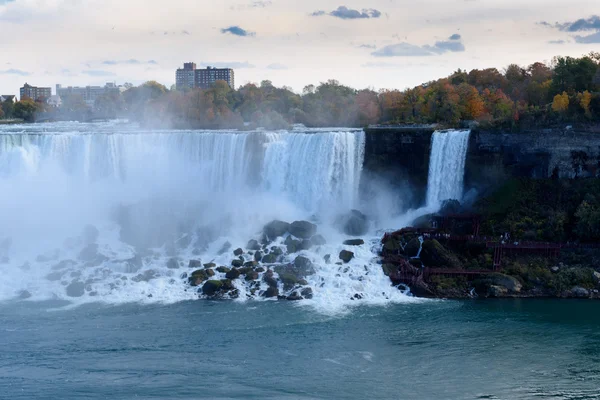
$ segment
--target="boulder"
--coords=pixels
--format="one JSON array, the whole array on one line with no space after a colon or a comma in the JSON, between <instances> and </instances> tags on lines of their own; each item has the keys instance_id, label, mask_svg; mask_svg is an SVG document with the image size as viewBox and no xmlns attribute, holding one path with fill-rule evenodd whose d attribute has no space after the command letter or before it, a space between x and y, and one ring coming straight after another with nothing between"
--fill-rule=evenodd
<instances>
[{"instance_id":1,"label":"boulder","mask_svg":"<svg viewBox=\"0 0 600 400\"><path fill-rule=\"evenodd\" d=\"M307 239L305 239L301 242L300 246L300 250L309 250L313 245L312 241Z\"/></svg>"},{"instance_id":2,"label":"boulder","mask_svg":"<svg viewBox=\"0 0 600 400\"><path fill-rule=\"evenodd\" d=\"M210 280L205 283L202 288L202 291L204 295L212 297L215 296L223 291L225 286L224 281L218 280Z\"/></svg>"},{"instance_id":3,"label":"boulder","mask_svg":"<svg viewBox=\"0 0 600 400\"><path fill-rule=\"evenodd\" d=\"M263 232L269 240L273 240L284 235L288 232L290 225L289 223L277 220L275 220L264 226Z\"/></svg>"},{"instance_id":4,"label":"boulder","mask_svg":"<svg viewBox=\"0 0 600 400\"><path fill-rule=\"evenodd\" d=\"M284 285L284 289L286 290L290 290L294 288L298 282L298 278L294 275L290 273L285 273L281 272L283 273L279 273L279 277L282 282Z\"/></svg>"},{"instance_id":5,"label":"boulder","mask_svg":"<svg viewBox=\"0 0 600 400\"><path fill-rule=\"evenodd\" d=\"M277 281L274 277L274 272L271 270L269 270L265 272L263 276L263 281L270 287L277 287Z\"/></svg>"},{"instance_id":6,"label":"boulder","mask_svg":"<svg viewBox=\"0 0 600 400\"><path fill-rule=\"evenodd\" d=\"M427 267L442 267L454 269L461 269L463 266L459 259L436 240L427 240L423 242L420 258Z\"/></svg>"},{"instance_id":7,"label":"boulder","mask_svg":"<svg viewBox=\"0 0 600 400\"><path fill-rule=\"evenodd\" d=\"M570 291L569 297L580 298L589 298L590 296L590 292L586 289L582 287L578 286L574 286Z\"/></svg>"},{"instance_id":8,"label":"boulder","mask_svg":"<svg viewBox=\"0 0 600 400\"><path fill-rule=\"evenodd\" d=\"M286 300L291 301L298 301L303 300L303 296L302 298L298 293L299 292L294 291L293 293L286 298Z\"/></svg>"},{"instance_id":9,"label":"boulder","mask_svg":"<svg viewBox=\"0 0 600 400\"><path fill-rule=\"evenodd\" d=\"M259 273L256 271L251 271L247 273L245 279L247 281L253 281L258 279L259 277Z\"/></svg>"},{"instance_id":10,"label":"boulder","mask_svg":"<svg viewBox=\"0 0 600 400\"><path fill-rule=\"evenodd\" d=\"M188 283L192 286L198 286L207 280L208 280L209 276L209 275L206 270L195 270L188 279ZM214 276L214 271L213 274Z\"/></svg>"},{"instance_id":11,"label":"boulder","mask_svg":"<svg viewBox=\"0 0 600 400\"><path fill-rule=\"evenodd\" d=\"M289 254L293 254L301 250L301 241L292 239L291 237L288 237L285 242L287 249L287 253Z\"/></svg>"},{"instance_id":12,"label":"boulder","mask_svg":"<svg viewBox=\"0 0 600 400\"><path fill-rule=\"evenodd\" d=\"M289 227L289 232L294 236L301 239L309 239L316 234L317 230L317 225L314 224L307 221L294 221Z\"/></svg>"},{"instance_id":13,"label":"boulder","mask_svg":"<svg viewBox=\"0 0 600 400\"><path fill-rule=\"evenodd\" d=\"M271 253L269 254L275 254L276 256L280 256L284 254L283 250L280 247L274 246L271 249Z\"/></svg>"},{"instance_id":14,"label":"boulder","mask_svg":"<svg viewBox=\"0 0 600 400\"><path fill-rule=\"evenodd\" d=\"M220 273L226 273L230 271L230 268L224 267L225 266L221 266L217 268L216 271Z\"/></svg>"},{"instance_id":15,"label":"boulder","mask_svg":"<svg viewBox=\"0 0 600 400\"><path fill-rule=\"evenodd\" d=\"M208 277L213 277L215 274L214 270L212 269L207 269L205 270Z\"/></svg>"},{"instance_id":16,"label":"boulder","mask_svg":"<svg viewBox=\"0 0 600 400\"><path fill-rule=\"evenodd\" d=\"M261 249L261 247L258 241L253 239L248 242L246 248L249 250L253 251L257 251Z\"/></svg>"},{"instance_id":17,"label":"boulder","mask_svg":"<svg viewBox=\"0 0 600 400\"><path fill-rule=\"evenodd\" d=\"M353 246L360 246L365 244L364 240L362 239L351 239L343 242L344 245Z\"/></svg>"},{"instance_id":18,"label":"boulder","mask_svg":"<svg viewBox=\"0 0 600 400\"><path fill-rule=\"evenodd\" d=\"M243 261L239 259L234 259L233 261L232 259L231 265L236 268L240 268L241 267L244 265L244 261Z\"/></svg>"},{"instance_id":19,"label":"boulder","mask_svg":"<svg viewBox=\"0 0 600 400\"><path fill-rule=\"evenodd\" d=\"M395 274L398 270L398 268L396 265L392 264L383 264L382 267L383 271L386 276L391 276Z\"/></svg>"},{"instance_id":20,"label":"boulder","mask_svg":"<svg viewBox=\"0 0 600 400\"><path fill-rule=\"evenodd\" d=\"M216 268L216 264L214 263L205 263L207 264L203 264L204 268L208 269L212 269Z\"/></svg>"},{"instance_id":21,"label":"boulder","mask_svg":"<svg viewBox=\"0 0 600 400\"><path fill-rule=\"evenodd\" d=\"M400 254L398 253L403 250L398 239L394 237L391 237L384 243L383 248L383 253L386 254Z\"/></svg>"},{"instance_id":22,"label":"boulder","mask_svg":"<svg viewBox=\"0 0 600 400\"><path fill-rule=\"evenodd\" d=\"M600 272L594 271L593 273L593 277L594 281L596 284L600 284Z\"/></svg>"},{"instance_id":23,"label":"boulder","mask_svg":"<svg viewBox=\"0 0 600 400\"><path fill-rule=\"evenodd\" d=\"M330 264L331 262L331 256L330 254L326 254L324 257L324 260L326 264Z\"/></svg>"},{"instance_id":24,"label":"boulder","mask_svg":"<svg viewBox=\"0 0 600 400\"><path fill-rule=\"evenodd\" d=\"M268 264L272 264L277 262L278 256L273 253L272 253L265 255L262 259L262 263Z\"/></svg>"},{"instance_id":25,"label":"boulder","mask_svg":"<svg viewBox=\"0 0 600 400\"><path fill-rule=\"evenodd\" d=\"M311 261L307 258L302 256L298 256L294 261L294 266L297 276L301 277L305 277L311 275L315 273L314 267Z\"/></svg>"},{"instance_id":26,"label":"boulder","mask_svg":"<svg viewBox=\"0 0 600 400\"><path fill-rule=\"evenodd\" d=\"M364 214L357 210L351 210L349 213L338 217L336 220L336 225L338 225L346 235L353 236L362 236L368 233L369 225L368 218Z\"/></svg>"},{"instance_id":27,"label":"boulder","mask_svg":"<svg viewBox=\"0 0 600 400\"><path fill-rule=\"evenodd\" d=\"M245 262L244 265L245 268L249 268L252 269L258 266L260 264L256 261L247 261L249 262Z\"/></svg>"},{"instance_id":28,"label":"boulder","mask_svg":"<svg viewBox=\"0 0 600 400\"><path fill-rule=\"evenodd\" d=\"M265 269L263 267L259 267L254 270L259 273L265 272Z\"/></svg>"},{"instance_id":29,"label":"boulder","mask_svg":"<svg viewBox=\"0 0 600 400\"><path fill-rule=\"evenodd\" d=\"M342 250L339 255L339 258L345 263L349 263L354 257L354 253L346 250Z\"/></svg>"},{"instance_id":30,"label":"boulder","mask_svg":"<svg viewBox=\"0 0 600 400\"><path fill-rule=\"evenodd\" d=\"M237 268L233 268L228 272L226 274L226 278L230 280L234 280L239 278L241 274L241 273Z\"/></svg>"},{"instance_id":31,"label":"boulder","mask_svg":"<svg viewBox=\"0 0 600 400\"><path fill-rule=\"evenodd\" d=\"M496 273L498 274L492 274L487 278L491 281L491 285L500 286L506 288L509 292L514 293L520 293L522 289L522 285L520 281L514 277L502 274Z\"/></svg>"},{"instance_id":32,"label":"boulder","mask_svg":"<svg viewBox=\"0 0 600 400\"><path fill-rule=\"evenodd\" d=\"M254 255L254 259L256 262L260 262L261 261L263 257L263 253L260 251L256 251L256 253Z\"/></svg>"},{"instance_id":33,"label":"boulder","mask_svg":"<svg viewBox=\"0 0 600 400\"><path fill-rule=\"evenodd\" d=\"M307 288L302 289L301 294L303 298L308 299L312 299L313 297L313 292L312 288L309 287Z\"/></svg>"},{"instance_id":34,"label":"boulder","mask_svg":"<svg viewBox=\"0 0 600 400\"><path fill-rule=\"evenodd\" d=\"M321 246L326 244L327 243L325 238L322 235L318 234L317 234L310 239L313 245L316 246Z\"/></svg>"},{"instance_id":35,"label":"boulder","mask_svg":"<svg viewBox=\"0 0 600 400\"><path fill-rule=\"evenodd\" d=\"M188 266L189 269L197 269L202 267L202 262L199 260L190 260Z\"/></svg>"},{"instance_id":36,"label":"boulder","mask_svg":"<svg viewBox=\"0 0 600 400\"><path fill-rule=\"evenodd\" d=\"M419 239L418 238L414 238L408 242L404 248L404 249L403 253L408 257L414 258L415 257L419 254L419 251L421 247L421 243Z\"/></svg>"},{"instance_id":37,"label":"boulder","mask_svg":"<svg viewBox=\"0 0 600 400\"><path fill-rule=\"evenodd\" d=\"M234 250L233 254L236 256L240 256L244 253L243 249L239 248L235 250Z\"/></svg>"},{"instance_id":38,"label":"boulder","mask_svg":"<svg viewBox=\"0 0 600 400\"><path fill-rule=\"evenodd\" d=\"M269 298L278 297L279 295L279 290L275 287L269 287L263 294L263 295L265 298Z\"/></svg>"},{"instance_id":39,"label":"boulder","mask_svg":"<svg viewBox=\"0 0 600 400\"><path fill-rule=\"evenodd\" d=\"M225 242L221 248L218 253L220 255L224 254L228 251L229 251L232 246L230 242Z\"/></svg>"},{"instance_id":40,"label":"boulder","mask_svg":"<svg viewBox=\"0 0 600 400\"><path fill-rule=\"evenodd\" d=\"M488 297L496 298L500 298L504 297L508 294L508 290L506 287L502 286L494 285L490 285L487 292Z\"/></svg>"}]
</instances>

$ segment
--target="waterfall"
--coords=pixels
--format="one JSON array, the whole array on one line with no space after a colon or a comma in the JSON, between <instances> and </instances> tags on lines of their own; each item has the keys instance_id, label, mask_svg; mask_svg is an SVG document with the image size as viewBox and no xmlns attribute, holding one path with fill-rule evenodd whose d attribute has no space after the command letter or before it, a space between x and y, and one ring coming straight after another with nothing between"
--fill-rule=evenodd
<instances>
[{"instance_id":1,"label":"waterfall","mask_svg":"<svg viewBox=\"0 0 600 400\"><path fill-rule=\"evenodd\" d=\"M454 199L461 201L463 194L463 184L464 178L466 157L470 134L470 130L451 130L449 131L437 131L433 133L430 157L430 161L426 204L428 208L439 208L444 200Z\"/></svg>"}]
</instances>

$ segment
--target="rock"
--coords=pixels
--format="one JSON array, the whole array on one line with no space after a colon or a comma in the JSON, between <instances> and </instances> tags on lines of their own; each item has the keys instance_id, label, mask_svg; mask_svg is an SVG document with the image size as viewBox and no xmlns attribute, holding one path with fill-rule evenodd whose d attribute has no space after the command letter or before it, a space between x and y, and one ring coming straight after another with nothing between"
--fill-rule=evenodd
<instances>
[{"instance_id":1,"label":"rock","mask_svg":"<svg viewBox=\"0 0 600 400\"><path fill-rule=\"evenodd\" d=\"M436 240L427 240L423 242L420 258L427 267L445 267L453 269L462 269L463 265L457 257L443 246Z\"/></svg>"},{"instance_id":2,"label":"rock","mask_svg":"<svg viewBox=\"0 0 600 400\"><path fill-rule=\"evenodd\" d=\"M508 294L508 290L506 287L495 285L490 285L487 292L488 296L488 297L499 298L504 297Z\"/></svg>"},{"instance_id":3,"label":"rock","mask_svg":"<svg viewBox=\"0 0 600 400\"><path fill-rule=\"evenodd\" d=\"M287 249L287 253L289 254L293 254L301 250L301 243L299 240L295 240L290 237L288 237L285 242Z\"/></svg>"},{"instance_id":4,"label":"rock","mask_svg":"<svg viewBox=\"0 0 600 400\"><path fill-rule=\"evenodd\" d=\"M274 277L274 273L272 270L268 270L263 276L263 280L268 286L277 288L277 281Z\"/></svg>"},{"instance_id":5,"label":"rock","mask_svg":"<svg viewBox=\"0 0 600 400\"><path fill-rule=\"evenodd\" d=\"M289 227L288 231L294 236L301 239L309 239L316 234L317 230L317 225L311 223L307 221L294 221Z\"/></svg>"},{"instance_id":6,"label":"rock","mask_svg":"<svg viewBox=\"0 0 600 400\"><path fill-rule=\"evenodd\" d=\"M225 254L232 246L230 242L225 242L221 248L218 253L220 255Z\"/></svg>"},{"instance_id":7,"label":"rock","mask_svg":"<svg viewBox=\"0 0 600 400\"><path fill-rule=\"evenodd\" d=\"M172 258L168 260L167 264L167 268L172 269L178 269L179 267L179 263L177 259L176 258Z\"/></svg>"},{"instance_id":8,"label":"rock","mask_svg":"<svg viewBox=\"0 0 600 400\"><path fill-rule=\"evenodd\" d=\"M249 250L256 251L261 250L261 247L258 241L256 240L250 240L247 245L246 248Z\"/></svg>"},{"instance_id":9,"label":"rock","mask_svg":"<svg viewBox=\"0 0 600 400\"><path fill-rule=\"evenodd\" d=\"M230 269L226 267L223 266L216 268L217 272L222 273L226 273L230 271Z\"/></svg>"},{"instance_id":10,"label":"rock","mask_svg":"<svg viewBox=\"0 0 600 400\"><path fill-rule=\"evenodd\" d=\"M561 269L557 266L555 266L551 268L551 271L554 273L558 273L560 270Z\"/></svg>"},{"instance_id":11,"label":"rock","mask_svg":"<svg viewBox=\"0 0 600 400\"><path fill-rule=\"evenodd\" d=\"M277 262L278 256L273 253L272 253L265 255L262 259L262 263L268 264L272 264Z\"/></svg>"},{"instance_id":12,"label":"rock","mask_svg":"<svg viewBox=\"0 0 600 400\"><path fill-rule=\"evenodd\" d=\"M351 239L343 242L344 245L353 246L360 246L365 244L364 240L360 239Z\"/></svg>"},{"instance_id":13,"label":"rock","mask_svg":"<svg viewBox=\"0 0 600 400\"><path fill-rule=\"evenodd\" d=\"M298 284L304 286L308 285L308 281L304 279L299 279L298 282Z\"/></svg>"},{"instance_id":14,"label":"rock","mask_svg":"<svg viewBox=\"0 0 600 400\"><path fill-rule=\"evenodd\" d=\"M415 238L411 240L406 245L404 249L404 254L409 257L413 258L417 256L419 253L420 248L421 250L421 243L419 239Z\"/></svg>"},{"instance_id":15,"label":"rock","mask_svg":"<svg viewBox=\"0 0 600 400\"><path fill-rule=\"evenodd\" d=\"M288 232L290 225L289 223L277 220L275 220L264 226L263 232L269 240L273 240L284 235Z\"/></svg>"},{"instance_id":16,"label":"rock","mask_svg":"<svg viewBox=\"0 0 600 400\"><path fill-rule=\"evenodd\" d=\"M243 249L239 248L235 250L234 250L233 254L236 256L240 256L244 253Z\"/></svg>"},{"instance_id":17,"label":"rock","mask_svg":"<svg viewBox=\"0 0 600 400\"><path fill-rule=\"evenodd\" d=\"M259 267L254 270L259 273L265 272L265 269L263 267Z\"/></svg>"},{"instance_id":18,"label":"rock","mask_svg":"<svg viewBox=\"0 0 600 400\"><path fill-rule=\"evenodd\" d=\"M258 279L259 277L259 273L256 271L251 271L247 273L246 276L245 280L248 281L253 281Z\"/></svg>"},{"instance_id":19,"label":"rock","mask_svg":"<svg viewBox=\"0 0 600 400\"><path fill-rule=\"evenodd\" d=\"M207 272L207 270L195 270L188 279L188 283L192 286L198 286L207 280L208 280L209 276Z\"/></svg>"},{"instance_id":20,"label":"rock","mask_svg":"<svg viewBox=\"0 0 600 400\"><path fill-rule=\"evenodd\" d=\"M303 298L308 299L312 299L313 297L313 292L312 288L309 287L307 288L302 289L301 294Z\"/></svg>"},{"instance_id":21,"label":"rock","mask_svg":"<svg viewBox=\"0 0 600 400\"><path fill-rule=\"evenodd\" d=\"M203 294L207 296L214 296L219 292L222 290L224 285L222 281L216 280L212 280L208 281L203 285L202 290Z\"/></svg>"},{"instance_id":22,"label":"rock","mask_svg":"<svg viewBox=\"0 0 600 400\"><path fill-rule=\"evenodd\" d=\"M399 253L402 249L399 240L393 237L391 237L384 243L383 248L384 255L385 254L399 254Z\"/></svg>"},{"instance_id":23,"label":"rock","mask_svg":"<svg viewBox=\"0 0 600 400\"><path fill-rule=\"evenodd\" d=\"M294 292L286 298L286 300L291 301L296 301L303 300L303 296L302 298L296 291Z\"/></svg>"},{"instance_id":24,"label":"rock","mask_svg":"<svg viewBox=\"0 0 600 400\"><path fill-rule=\"evenodd\" d=\"M383 271L386 276L391 276L395 274L398 270L398 268L396 265L392 264L383 264L382 267Z\"/></svg>"},{"instance_id":25,"label":"rock","mask_svg":"<svg viewBox=\"0 0 600 400\"><path fill-rule=\"evenodd\" d=\"M520 293L522 289L522 285L519 280L511 276L506 275L497 273L498 274L493 274L489 276L489 278L493 285L501 286L505 288L510 292L515 293Z\"/></svg>"},{"instance_id":26,"label":"rock","mask_svg":"<svg viewBox=\"0 0 600 400\"><path fill-rule=\"evenodd\" d=\"M81 297L84 295L85 291L85 286L83 282L79 281L74 281L66 287L66 292L67 296L72 297Z\"/></svg>"},{"instance_id":27,"label":"rock","mask_svg":"<svg viewBox=\"0 0 600 400\"><path fill-rule=\"evenodd\" d=\"M324 257L324 260L326 264L330 264L331 262L331 256L330 254L326 254Z\"/></svg>"},{"instance_id":28,"label":"rock","mask_svg":"<svg viewBox=\"0 0 600 400\"><path fill-rule=\"evenodd\" d=\"M260 262L261 261L263 257L263 253L261 251L257 251L254 255L254 259L256 262Z\"/></svg>"},{"instance_id":29,"label":"rock","mask_svg":"<svg viewBox=\"0 0 600 400\"><path fill-rule=\"evenodd\" d=\"M212 269L216 268L216 264L214 263L205 263L207 264L203 264L204 268L208 269Z\"/></svg>"},{"instance_id":30,"label":"rock","mask_svg":"<svg viewBox=\"0 0 600 400\"><path fill-rule=\"evenodd\" d=\"M199 260L190 260L188 266L189 269L196 269L201 268L202 264L203 263Z\"/></svg>"},{"instance_id":31,"label":"rock","mask_svg":"<svg viewBox=\"0 0 600 400\"><path fill-rule=\"evenodd\" d=\"M207 269L205 270L208 277L213 277L215 274L214 270L212 269Z\"/></svg>"},{"instance_id":32,"label":"rock","mask_svg":"<svg viewBox=\"0 0 600 400\"><path fill-rule=\"evenodd\" d=\"M226 278L230 280L234 280L239 278L241 274L241 273L238 269L234 268L227 272L226 274Z\"/></svg>"},{"instance_id":33,"label":"rock","mask_svg":"<svg viewBox=\"0 0 600 400\"><path fill-rule=\"evenodd\" d=\"M271 249L271 254L275 254L276 256L280 256L284 254L283 250L280 247L274 246Z\"/></svg>"},{"instance_id":34,"label":"rock","mask_svg":"<svg viewBox=\"0 0 600 400\"><path fill-rule=\"evenodd\" d=\"M256 261L247 261L249 262L245 262L244 265L245 268L249 268L252 269L258 266L258 262Z\"/></svg>"},{"instance_id":35,"label":"rock","mask_svg":"<svg viewBox=\"0 0 600 400\"><path fill-rule=\"evenodd\" d=\"M283 282L285 290L289 290L294 288L298 282L298 280L296 276L292 274L288 273L280 273L279 276L281 281Z\"/></svg>"},{"instance_id":36,"label":"rock","mask_svg":"<svg viewBox=\"0 0 600 400\"><path fill-rule=\"evenodd\" d=\"M309 250L313 245L312 241L307 239L305 239L301 242L300 246L300 250Z\"/></svg>"},{"instance_id":37,"label":"rock","mask_svg":"<svg viewBox=\"0 0 600 400\"><path fill-rule=\"evenodd\" d=\"M581 298L589 298L590 294L588 290L584 288L579 286L574 286L570 291L570 297Z\"/></svg>"},{"instance_id":38,"label":"rock","mask_svg":"<svg viewBox=\"0 0 600 400\"><path fill-rule=\"evenodd\" d=\"M232 259L231 265L236 268L239 268L243 266L244 264L243 260L235 259L233 261Z\"/></svg>"},{"instance_id":39,"label":"rock","mask_svg":"<svg viewBox=\"0 0 600 400\"><path fill-rule=\"evenodd\" d=\"M317 234L310 239L313 245L316 246L321 246L326 244L327 243L325 238L322 235L318 234Z\"/></svg>"},{"instance_id":40,"label":"rock","mask_svg":"<svg viewBox=\"0 0 600 400\"><path fill-rule=\"evenodd\" d=\"M600 272L594 271L593 274L593 278L596 284L600 284Z\"/></svg>"},{"instance_id":41,"label":"rock","mask_svg":"<svg viewBox=\"0 0 600 400\"><path fill-rule=\"evenodd\" d=\"M312 262L307 258L302 256L298 256L294 261L294 266L296 271L296 275L300 277L305 277L314 274L315 272Z\"/></svg>"},{"instance_id":42,"label":"rock","mask_svg":"<svg viewBox=\"0 0 600 400\"><path fill-rule=\"evenodd\" d=\"M278 297L279 295L279 290L275 287L269 287L263 294L264 297L269 298Z\"/></svg>"},{"instance_id":43,"label":"rock","mask_svg":"<svg viewBox=\"0 0 600 400\"><path fill-rule=\"evenodd\" d=\"M353 236L360 236L365 235L368 231L369 225L368 218L364 214L357 210L351 210L350 213L341 216L336 219L336 225L338 225L346 235Z\"/></svg>"},{"instance_id":44,"label":"rock","mask_svg":"<svg viewBox=\"0 0 600 400\"><path fill-rule=\"evenodd\" d=\"M99 256L98 251L98 245L93 243L88 245L82 249L78 256L79 259L85 261L94 261Z\"/></svg>"},{"instance_id":45,"label":"rock","mask_svg":"<svg viewBox=\"0 0 600 400\"><path fill-rule=\"evenodd\" d=\"M354 257L354 253L346 250L342 250L339 255L339 258L345 263L349 263Z\"/></svg>"},{"instance_id":46,"label":"rock","mask_svg":"<svg viewBox=\"0 0 600 400\"><path fill-rule=\"evenodd\" d=\"M209 297L219 298L223 297L227 295L231 298L235 298L240 294L235 288L230 280L225 279L223 280L211 280L206 282L201 289L203 294Z\"/></svg>"}]
</instances>

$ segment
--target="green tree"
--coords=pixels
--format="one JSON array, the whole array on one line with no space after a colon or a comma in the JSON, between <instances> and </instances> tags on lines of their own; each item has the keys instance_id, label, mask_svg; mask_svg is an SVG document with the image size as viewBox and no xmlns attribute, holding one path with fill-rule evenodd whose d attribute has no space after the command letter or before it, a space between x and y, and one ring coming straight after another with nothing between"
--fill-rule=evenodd
<instances>
[{"instance_id":1,"label":"green tree","mask_svg":"<svg viewBox=\"0 0 600 400\"><path fill-rule=\"evenodd\" d=\"M26 98L16 103L15 103L13 112L15 117L24 120L28 122L33 122L35 119L35 115L38 110L38 106L32 99Z\"/></svg>"}]
</instances>

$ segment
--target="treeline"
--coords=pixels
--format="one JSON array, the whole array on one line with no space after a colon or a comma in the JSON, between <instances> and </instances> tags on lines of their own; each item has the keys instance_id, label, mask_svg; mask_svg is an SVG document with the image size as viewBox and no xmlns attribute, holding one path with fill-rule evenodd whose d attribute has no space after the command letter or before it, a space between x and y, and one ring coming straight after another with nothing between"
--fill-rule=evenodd
<instances>
[{"instance_id":1,"label":"treeline","mask_svg":"<svg viewBox=\"0 0 600 400\"><path fill-rule=\"evenodd\" d=\"M125 93L98 98L95 105L96 111L102 114L130 118L153 127L198 128L222 128L263 127L271 129L286 128L291 124L300 123L310 127L342 126L347 127L359 127L371 124L423 124L436 123L454 127L465 121L477 121L481 124L514 128L550 125L560 123L580 123L600 121L600 52L577 58L556 56L549 65L539 62L526 66L512 64L502 71L492 68L467 72L460 69L447 77L405 90L356 90L332 80L319 84L306 86L300 95L287 87L277 88L269 81L245 85L234 91L223 81L216 82L210 90L175 91L153 81L128 89ZM63 99L63 108L72 111L86 106L77 99ZM34 103L39 111L45 107ZM27 111L31 111L31 104L27 102Z\"/></svg>"}]
</instances>

